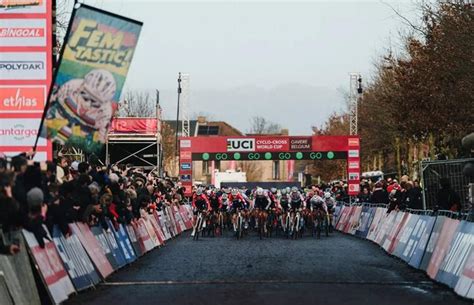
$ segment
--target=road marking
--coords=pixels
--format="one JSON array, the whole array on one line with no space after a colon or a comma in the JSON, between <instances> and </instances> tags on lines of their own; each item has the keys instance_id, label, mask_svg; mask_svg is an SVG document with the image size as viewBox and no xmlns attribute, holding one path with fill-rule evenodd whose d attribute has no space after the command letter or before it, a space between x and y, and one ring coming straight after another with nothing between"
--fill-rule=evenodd
<instances>
[{"instance_id":1,"label":"road marking","mask_svg":"<svg viewBox=\"0 0 474 305\"><path fill-rule=\"evenodd\" d=\"M112 286L119 286L142 285L212 285L217 284L221 285L232 284L313 284L336 285L366 285L389 286L414 286L433 285L433 282L427 281L392 281L388 282L370 281L310 281L288 280L241 280L237 281L221 280L197 281L179 281L170 280L166 281L135 281L113 282L105 282L101 285Z\"/></svg>"}]
</instances>

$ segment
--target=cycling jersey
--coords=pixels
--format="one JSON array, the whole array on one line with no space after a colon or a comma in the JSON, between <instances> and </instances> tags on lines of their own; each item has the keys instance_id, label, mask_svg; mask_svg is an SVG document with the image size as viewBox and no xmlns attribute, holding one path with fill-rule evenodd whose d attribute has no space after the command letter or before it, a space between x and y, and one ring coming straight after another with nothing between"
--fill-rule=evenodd
<instances>
[{"instance_id":1,"label":"cycling jersey","mask_svg":"<svg viewBox=\"0 0 474 305\"><path fill-rule=\"evenodd\" d=\"M209 199L211 207L213 211L217 211L222 208L222 202L220 197L218 197L214 192L210 197Z\"/></svg>"},{"instance_id":2,"label":"cycling jersey","mask_svg":"<svg viewBox=\"0 0 474 305\"><path fill-rule=\"evenodd\" d=\"M271 203L271 201L269 197L264 195L259 196L257 195L254 200L254 207L262 210L267 208Z\"/></svg>"},{"instance_id":3,"label":"cycling jersey","mask_svg":"<svg viewBox=\"0 0 474 305\"><path fill-rule=\"evenodd\" d=\"M304 199L302 195L298 192L297 192L290 194L290 204L293 209L300 209L304 204Z\"/></svg>"},{"instance_id":4,"label":"cycling jersey","mask_svg":"<svg viewBox=\"0 0 474 305\"><path fill-rule=\"evenodd\" d=\"M232 211L236 211L238 209L245 209L246 207L246 203L244 199L241 195L242 194L233 195L231 193L228 197L228 199L231 204L230 208Z\"/></svg>"},{"instance_id":5,"label":"cycling jersey","mask_svg":"<svg viewBox=\"0 0 474 305\"><path fill-rule=\"evenodd\" d=\"M207 210L211 210L210 202L205 194L201 194L201 195L194 194L193 196L192 203L193 208L198 210L200 211Z\"/></svg>"},{"instance_id":6,"label":"cycling jersey","mask_svg":"<svg viewBox=\"0 0 474 305\"><path fill-rule=\"evenodd\" d=\"M288 195L287 194L280 196L280 205L283 211L286 211L290 209L291 207L290 203L290 199Z\"/></svg>"}]
</instances>

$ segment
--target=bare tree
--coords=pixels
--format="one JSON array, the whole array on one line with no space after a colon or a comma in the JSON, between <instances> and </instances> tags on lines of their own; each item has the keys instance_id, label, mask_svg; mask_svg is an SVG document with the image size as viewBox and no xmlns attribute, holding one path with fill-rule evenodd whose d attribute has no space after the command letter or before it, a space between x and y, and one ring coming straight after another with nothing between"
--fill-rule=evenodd
<instances>
[{"instance_id":1,"label":"bare tree","mask_svg":"<svg viewBox=\"0 0 474 305\"><path fill-rule=\"evenodd\" d=\"M131 90L126 92L124 96L124 101L120 102L119 107L118 116L131 117L151 117L156 115L156 101L150 92L145 91Z\"/></svg>"},{"instance_id":2,"label":"bare tree","mask_svg":"<svg viewBox=\"0 0 474 305\"><path fill-rule=\"evenodd\" d=\"M238 163L238 166L241 171L246 173L247 182L248 181L260 181L262 177L260 167L259 169L258 163L257 165L255 161L242 161Z\"/></svg>"},{"instance_id":3,"label":"bare tree","mask_svg":"<svg viewBox=\"0 0 474 305\"><path fill-rule=\"evenodd\" d=\"M280 133L282 128L280 124L272 122L267 120L263 117L258 116L254 116L250 121L251 121L251 127L248 133L253 134L271 134Z\"/></svg>"}]
</instances>

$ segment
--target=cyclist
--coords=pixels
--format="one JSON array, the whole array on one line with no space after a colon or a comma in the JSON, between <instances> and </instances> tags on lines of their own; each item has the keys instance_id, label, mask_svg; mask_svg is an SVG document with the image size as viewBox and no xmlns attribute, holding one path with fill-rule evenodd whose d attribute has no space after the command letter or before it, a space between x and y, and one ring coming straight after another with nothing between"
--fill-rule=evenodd
<instances>
[{"instance_id":1,"label":"cyclist","mask_svg":"<svg viewBox=\"0 0 474 305\"><path fill-rule=\"evenodd\" d=\"M290 197L290 205L293 210L295 210L295 211L305 207L305 201L303 196L296 187L292 187Z\"/></svg>"},{"instance_id":2,"label":"cyclist","mask_svg":"<svg viewBox=\"0 0 474 305\"><path fill-rule=\"evenodd\" d=\"M332 213L334 206L335 208L336 203L335 199L332 197L330 192L325 192L324 195L324 201L326 208L326 212Z\"/></svg>"},{"instance_id":3,"label":"cyclist","mask_svg":"<svg viewBox=\"0 0 474 305\"><path fill-rule=\"evenodd\" d=\"M290 198L287 192L286 188L281 190L281 194L279 198L279 206L283 213L291 209Z\"/></svg>"},{"instance_id":4,"label":"cyclist","mask_svg":"<svg viewBox=\"0 0 474 305\"><path fill-rule=\"evenodd\" d=\"M269 191L268 196L271 202L271 208L275 208L277 203L278 190L276 188L272 187L270 190L270 193Z\"/></svg>"},{"instance_id":5,"label":"cyclist","mask_svg":"<svg viewBox=\"0 0 474 305\"><path fill-rule=\"evenodd\" d=\"M209 200L207 197L203 192L202 188L200 186L193 195L192 202L192 206L194 211L194 215L197 215L198 211L203 211L208 210L208 211L212 210Z\"/></svg>"},{"instance_id":6,"label":"cyclist","mask_svg":"<svg viewBox=\"0 0 474 305\"><path fill-rule=\"evenodd\" d=\"M209 190L207 196L208 194L208 197L212 211L217 212L222 209L222 202L221 198L217 196L216 192Z\"/></svg>"},{"instance_id":7,"label":"cyclist","mask_svg":"<svg viewBox=\"0 0 474 305\"><path fill-rule=\"evenodd\" d=\"M232 222L234 226L234 231L237 231L237 213L239 209L240 211L241 209L244 219L246 215L245 211L247 207L247 204L245 200L242 196L238 191L237 189L232 189L231 193L228 196L228 200L230 203L230 211L232 215Z\"/></svg>"},{"instance_id":8,"label":"cyclist","mask_svg":"<svg viewBox=\"0 0 474 305\"><path fill-rule=\"evenodd\" d=\"M257 188L253 202L253 206L255 210L255 212L254 216L256 221L255 222L255 228L258 228L258 223L257 219L258 217L262 217L266 220L266 215L265 211L270 207L272 203L270 198L268 194L263 189L259 187L260 188Z\"/></svg>"}]
</instances>

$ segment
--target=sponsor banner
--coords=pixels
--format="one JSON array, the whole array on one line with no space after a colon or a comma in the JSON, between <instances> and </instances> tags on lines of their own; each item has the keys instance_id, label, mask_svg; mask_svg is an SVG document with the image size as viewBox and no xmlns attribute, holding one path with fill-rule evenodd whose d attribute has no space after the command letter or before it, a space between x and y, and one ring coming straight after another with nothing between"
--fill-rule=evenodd
<instances>
[{"instance_id":1,"label":"sponsor banner","mask_svg":"<svg viewBox=\"0 0 474 305\"><path fill-rule=\"evenodd\" d=\"M348 157L351 158L358 158L359 156L359 150L357 149L352 149L348 150Z\"/></svg>"},{"instance_id":2,"label":"sponsor banner","mask_svg":"<svg viewBox=\"0 0 474 305\"><path fill-rule=\"evenodd\" d=\"M127 234L128 236L135 252L137 256L142 256L144 253L136 234L133 226L131 225L133 224L128 224L130 225L126 225L125 230L126 228Z\"/></svg>"},{"instance_id":3,"label":"sponsor banner","mask_svg":"<svg viewBox=\"0 0 474 305\"><path fill-rule=\"evenodd\" d=\"M146 215L146 219L144 222L146 229L154 246L153 247L153 248L157 247L161 245L161 242L158 236L157 235L155 230L152 225L151 220L152 217L148 215Z\"/></svg>"},{"instance_id":4,"label":"sponsor banner","mask_svg":"<svg viewBox=\"0 0 474 305\"><path fill-rule=\"evenodd\" d=\"M349 172L348 175L348 180L353 180L360 181L360 173L358 172Z\"/></svg>"},{"instance_id":5,"label":"sponsor banner","mask_svg":"<svg viewBox=\"0 0 474 305\"><path fill-rule=\"evenodd\" d=\"M29 146L33 147L37 136L41 118L33 119L12 119L6 118L4 119L0 119L0 146ZM48 144L44 138L40 138L38 142L38 146L44 146Z\"/></svg>"},{"instance_id":6,"label":"sponsor banner","mask_svg":"<svg viewBox=\"0 0 474 305\"><path fill-rule=\"evenodd\" d=\"M47 68L46 59L47 57L46 52L0 52L0 80L36 80L47 81Z\"/></svg>"},{"instance_id":7,"label":"sponsor banner","mask_svg":"<svg viewBox=\"0 0 474 305\"><path fill-rule=\"evenodd\" d=\"M192 169L192 163L181 163L180 167L182 171L183 170L188 170Z\"/></svg>"},{"instance_id":8,"label":"sponsor banner","mask_svg":"<svg viewBox=\"0 0 474 305\"><path fill-rule=\"evenodd\" d=\"M360 192L360 187L359 183L349 183L348 186L348 195L353 196L358 195Z\"/></svg>"},{"instance_id":9,"label":"sponsor banner","mask_svg":"<svg viewBox=\"0 0 474 305\"><path fill-rule=\"evenodd\" d=\"M397 215L397 211L391 211L389 214L382 218L380 226L380 229L375 239L375 242L381 246L383 245L385 240L390 232L392 227L396 220Z\"/></svg>"},{"instance_id":10,"label":"sponsor banner","mask_svg":"<svg viewBox=\"0 0 474 305\"><path fill-rule=\"evenodd\" d=\"M409 258L409 265L418 269L419 269L424 253L432 232L436 219L435 217L427 216L420 216L419 220L415 227L415 229L408 243L410 246L410 240L413 240L413 248L409 248L409 245L405 250L403 256Z\"/></svg>"},{"instance_id":11,"label":"sponsor banner","mask_svg":"<svg viewBox=\"0 0 474 305\"><path fill-rule=\"evenodd\" d=\"M360 146L359 139L360 138L348 138L348 146L351 147L358 147Z\"/></svg>"},{"instance_id":12,"label":"sponsor banner","mask_svg":"<svg viewBox=\"0 0 474 305\"><path fill-rule=\"evenodd\" d=\"M5 14L37 14L46 13L46 4L47 0L0 0L0 15Z\"/></svg>"},{"instance_id":13,"label":"sponsor banner","mask_svg":"<svg viewBox=\"0 0 474 305\"><path fill-rule=\"evenodd\" d=\"M68 225L73 233L79 240L93 263L103 279L104 279L114 272L114 270L112 266L106 256L111 251L108 247L105 251L99 240L101 239L95 238L98 236L93 233L87 224L81 223L73 223ZM103 231L97 227L91 228L101 232Z\"/></svg>"},{"instance_id":14,"label":"sponsor banner","mask_svg":"<svg viewBox=\"0 0 474 305\"><path fill-rule=\"evenodd\" d=\"M52 93L50 97L50 106L47 112L45 123L49 138L56 142L77 147L89 153L100 151L105 142L109 127L118 103L135 50L141 29L142 23L128 19L81 4L74 12L69 28L69 35L64 47L53 85Z\"/></svg>"},{"instance_id":15,"label":"sponsor banner","mask_svg":"<svg viewBox=\"0 0 474 305\"><path fill-rule=\"evenodd\" d=\"M123 258L125 259L126 263L130 263L136 260L136 257L132 246L127 234L126 233L122 225L118 225L118 226L117 230L109 219L107 223L111 232L113 232L113 236L115 237L115 240L121 252Z\"/></svg>"},{"instance_id":16,"label":"sponsor banner","mask_svg":"<svg viewBox=\"0 0 474 305\"><path fill-rule=\"evenodd\" d=\"M137 243L140 248L141 255L145 254L147 252L153 248L152 244L148 250L146 246L145 245L145 240L146 238L149 242L149 236L146 231L146 228L142 227L140 223L138 221L136 222L132 222L130 225L132 228L136 237L137 241ZM145 235L142 234L146 233L145 234Z\"/></svg>"},{"instance_id":17,"label":"sponsor banner","mask_svg":"<svg viewBox=\"0 0 474 305\"><path fill-rule=\"evenodd\" d=\"M382 221L386 215L387 208L377 208L374 210L376 210L371 224L369 228L369 233L368 231L367 237L369 240L374 241L381 227Z\"/></svg>"},{"instance_id":18,"label":"sponsor banner","mask_svg":"<svg viewBox=\"0 0 474 305\"><path fill-rule=\"evenodd\" d=\"M398 212L392 227L383 244L383 248L389 253L392 254L395 249L397 245L398 241L398 235L400 231L404 226L410 215L409 213L402 212Z\"/></svg>"},{"instance_id":19,"label":"sponsor banner","mask_svg":"<svg viewBox=\"0 0 474 305\"><path fill-rule=\"evenodd\" d=\"M80 291L93 286L98 283L100 279L94 268L94 267L76 235L72 235L66 239L56 225L53 229L53 240L60 256L63 262L71 280L73 283L77 291Z\"/></svg>"},{"instance_id":20,"label":"sponsor banner","mask_svg":"<svg viewBox=\"0 0 474 305\"><path fill-rule=\"evenodd\" d=\"M191 148L191 140L187 139L188 140L180 140L180 148Z\"/></svg>"},{"instance_id":21,"label":"sponsor banner","mask_svg":"<svg viewBox=\"0 0 474 305\"><path fill-rule=\"evenodd\" d=\"M348 161L348 168L351 169L359 169L360 166L359 161Z\"/></svg>"},{"instance_id":22,"label":"sponsor banner","mask_svg":"<svg viewBox=\"0 0 474 305\"><path fill-rule=\"evenodd\" d=\"M101 248L113 270L117 270L121 267L120 266L119 262L117 261L116 254L113 250L104 231L102 227L94 226L95 227L91 227L91 231L101 247Z\"/></svg>"},{"instance_id":23,"label":"sponsor banner","mask_svg":"<svg viewBox=\"0 0 474 305\"><path fill-rule=\"evenodd\" d=\"M419 219L419 216L414 214L410 214L407 219L404 226L400 231L397 237L396 246L392 254L400 258L402 258L402 256L406 248L410 238L412 234ZM406 258L403 260L407 261ZM411 245L410 248L412 247Z\"/></svg>"},{"instance_id":24,"label":"sponsor banner","mask_svg":"<svg viewBox=\"0 0 474 305\"><path fill-rule=\"evenodd\" d=\"M42 114L44 110L46 99L46 86L44 85L31 86L25 85L17 85L15 86L0 86L0 113L37 113Z\"/></svg>"},{"instance_id":25,"label":"sponsor banner","mask_svg":"<svg viewBox=\"0 0 474 305\"><path fill-rule=\"evenodd\" d=\"M429 265L434 251L438 242L439 237L441 233L444 223L448 218L444 216L438 216L436 219L431 235L425 249L422 261L421 262L419 269L421 269L427 271Z\"/></svg>"},{"instance_id":26,"label":"sponsor banner","mask_svg":"<svg viewBox=\"0 0 474 305\"><path fill-rule=\"evenodd\" d=\"M255 139L253 138L231 138L227 139L227 151L230 152L245 152L243 151L251 152L255 151Z\"/></svg>"},{"instance_id":27,"label":"sponsor banner","mask_svg":"<svg viewBox=\"0 0 474 305\"><path fill-rule=\"evenodd\" d=\"M351 212L351 207L345 206L343 206L341 210L340 214L336 227L337 230L342 231L344 231L343 230L350 218L349 219L350 210Z\"/></svg>"},{"instance_id":28,"label":"sponsor banner","mask_svg":"<svg viewBox=\"0 0 474 305\"><path fill-rule=\"evenodd\" d=\"M350 229L351 225L351 220L354 213L356 209L356 206L352 206L348 209L348 213L346 217L346 221L344 227L342 229L343 232L348 233Z\"/></svg>"},{"instance_id":29,"label":"sponsor banner","mask_svg":"<svg viewBox=\"0 0 474 305\"><path fill-rule=\"evenodd\" d=\"M171 226L169 219L166 216L163 211L158 212L158 214L159 217L157 218L158 220L155 219L159 225L163 234L161 238L162 238L163 241L170 239L171 237L172 239Z\"/></svg>"},{"instance_id":30,"label":"sponsor banner","mask_svg":"<svg viewBox=\"0 0 474 305\"><path fill-rule=\"evenodd\" d=\"M183 174L185 175L180 175L180 181L185 182L191 182L192 178L191 174Z\"/></svg>"},{"instance_id":31,"label":"sponsor banner","mask_svg":"<svg viewBox=\"0 0 474 305\"><path fill-rule=\"evenodd\" d=\"M191 162L192 158L192 152L190 151L180 151L180 160L190 160Z\"/></svg>"},{"instance_id":32,"label":"sponsor banner","mask_svg":"<svg viewBox=\"0 0 474 305\"><path fill-rule=\"evenodd\" d=\"M435 280L445 284L452 288L455 288L461 278L470 254L474 248L474 223L463 221L461 222L451 244L451 246L440 267L436 276ZM471 284L474 279L474 268L471 277Z\"/></svg>"},{"instance_id":33,"label":"sponsor banner","mask_svg":"<svg viewBox=\"0 0 474 305\"><path fill-rule=\"evenodd\" d=\"M23 235L30 250L31 255L37 267L38 272L42 279L52 299L53 303L59 304L67 300L69 295L75 292L74 287L64 267L60 257L53 242L49 240L43 239L45 244L43 249L39 244L33 233L23 230ZM44 225L44 229L47 233L47 229ZM47 236L51 239L49 232Z\"/></svg>"},{"instance_id":34,"label":"sponsor banner","mask_svg":"<svg viewBox=\"0 0 474 305\"><path fill-rule=\"evenodd\" d=\"M6 240L11 241L19 242L20 252L15 255L0 255L0 304L11 305L23 304L34 305L41 305L41 303L33 271L34 266L32 266L30 257L23 237L20 231L0 232Z\"/></svg>"},{"instance_id":35,"label":"sponsor banner","mask_svg":"<svg viewBox=\"0 0 474 305\"><path fill-rule=\"evenodd\" d=\"M455 292L462 296L467 298L474 299L474 246L471 250L467 260L463 268L462 269L462 273L455 287Z\"/></svg>"},{"instance_id":36,"label":"sponsor banner","mask_svg":"<svg viewBox=\"0 0 474 305\"><path fill-rule=\"evenodd\" d=\"M185 206L181 206L179 207L180 213L185 223L186 229L192 229L192 218L189 217L188 211L187 211Z\"/></svg>"},{"instance_id":37,"label":"sponsor banner","mask_svg":"<svg viewBox=\"0 0 474 305\"><path fill-rule=\"evenodd\" d=\"M240 152L290 152L291 142L292 139L300 139L303 137L279 136L259 136L237 137L214 136L212 137L184 137L180 139L190 139L193 147L189 150L195 153L222 153L231 151ZM348 136L312 136L311 150L317 152L347 152L349 148L348 143ZM307 152L305 149L300 152Z\"/></svg>"},{"instance_id":38,"label":"sponsor banner","mask_svg":"<svg viewBox=\"0 0 474 305\"><path fill-rule=\"evenodd\" d=\"M362 206L356 206L354 210L350 219L350 223L346 232L352 235L355 235L355 233L359 227L360 225L360 219L362 210Z\"/></svg>"},{"instance_id":39,"label":"sponsor banner","mask_svg":"<svg viewBox=\"0 0 474 305\"><path fill-rule=\"evenodd\" d=\"M178 208L179 207L173 206L173 213L178 222L179 227L181 232L185 231L187 229L185 223L185 221L180 212Z\"/></svg>"},{"instance_id":40,"label":"sponsor banner","mask_svg":"<svg viewBox=\"0 0 474 305\"><path fill-rule=\"evenodd\" d=\"M11 46L18 47L46 47L46 41L47 32L46 27L46 19L0 19L0 45L3 47Z\"/></svg>"},{"instance_id":41,"label":"sponsor banner","mask_svg":"<svg viewBox=\"0 0 474 305\"><path fill-rule=\"evenodd\" d=\"M113 118L109 131L109 133L121 133L156 134L158 129L157 118Z\"/></svg>"},{"instance_id":42,"label":"sponsor banner","mask_svg":"<svg viewBox=\"0 0 474 305\"><path fill-rule=\"evenodd\" d=\"M356 236L363 237L365 238L367 235L373 219L376 212L376 208L370 208L366 206L365 205L362 209L360 219L360 224L355 233Z\"/></svg>"},{"instance_id":43,"label":"sponsor banner","mask_svg":"<svg viewBox=\"0 0 474 305\"><path fill-rule=\"evenodd\" d=\"M299 151L312 151L312 137L294 137L290 138L290 150Z\"/></svg>"},{"instance_id":44,"label":"sponsor banner","mask_svg":"<svg viewBox=\"0 0 474 305\"><path fill-rule=\"evenodd\" d=\"M104 231L104 235L107 243L114 257L116 262L117 262L118 268L121 268L127 264L127 261L123 251L120 244L117 240L115 236L115 232L111 230L107 230L101 229ZM109 229L110 229L110 225L108 224L109 225Z\"/></svg>"},{"instance_id":45,"label":"sponsor banner","mask_svg":"<svg viewBox=\"0 0 474 305\"><path fill-rule=\"evenodd\" d=\"M459 225L460 221L455 219L447 218L444 223L439 235L438 240L434 249L431 256L431 259L426 270L429 277L435 279L439 269L445 257L449 250L452 241Z\"/></svg>"},{"instance_id":46,"label":"sponsor banner","mask_svg":"<svg viewBox=\"0 0 474 305\"><path fill-rule=\"evenodd\" d=\"M152 214L154 215L149 215L148 218L149 222L151 225L159 241L160 245L164 245L166 239L167 239L162 229L162 226L160 225L159 218L158 214L156 212Z\"/></svg>"},{"instance_id":47,"label":"sponsor banner","mask_svg":"<svg viewBox=\"0 0 474 305\"><path fill-rule=\"evenodd\" d=\"M140 218L137 223L137 229L136 233L139 240L141 240L145 248L146 253L147 252L158 246L155 242L153 238L150 234L148 229L147 222L142 218ZM155 238L156 238L156 234L153 233Z\"/></svg>"}]
</instances>

